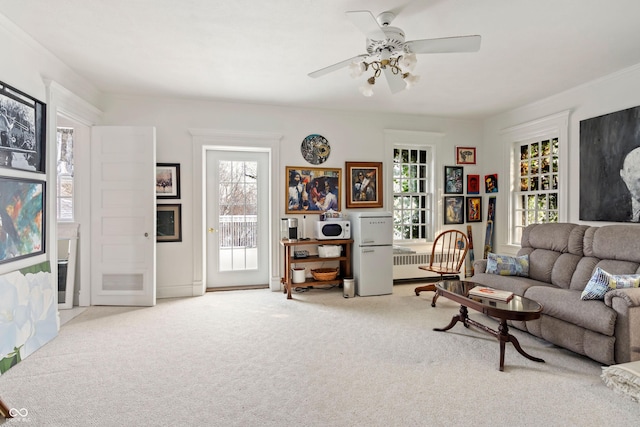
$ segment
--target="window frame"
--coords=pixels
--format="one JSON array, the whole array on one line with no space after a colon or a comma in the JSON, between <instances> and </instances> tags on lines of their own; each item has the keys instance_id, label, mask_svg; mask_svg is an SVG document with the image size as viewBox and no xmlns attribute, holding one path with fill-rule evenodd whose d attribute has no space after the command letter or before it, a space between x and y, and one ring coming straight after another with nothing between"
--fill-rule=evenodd
<instances>
[{"instance_id":1,"label":"window frame","mask_svg":"<svg viewBox=\"0 0 640 427\"><path fill-rule=\"evenodd\" d=\"M569 142L568 137L569 110L501 130L503 147L508 147L510 151L508 170L510 179L509 197L507 202L508 206L508 220L507 245L519 247L521 242L521 233L523 226L516 218L518 206L517 197L522 194L519 190L520 186L520 154L519 147L524 144L530 144L537 141L558 139L558 176L557 201L558 211L557 222L566 222L568 215L568 190L569 172L567 151Z\"/></svg>"}]
</instances>

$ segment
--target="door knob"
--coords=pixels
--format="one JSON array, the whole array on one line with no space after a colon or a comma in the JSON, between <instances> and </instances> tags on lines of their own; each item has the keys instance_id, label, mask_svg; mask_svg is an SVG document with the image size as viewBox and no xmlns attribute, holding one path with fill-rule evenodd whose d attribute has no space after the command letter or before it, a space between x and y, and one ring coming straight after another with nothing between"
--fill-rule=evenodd
<instances>
[{"instance_id":1,"label":"door knob","mask_svg":"<svg viewBox=\"0 0 640 427\"><path fill-rule=\"evenodd\" d=\"M146 231L144 234L145 237L148 237L149 235Z\"/></svg>"},{"instance_id":2,"label":"door knob","mask_svg":"<svg viewBox=\"0 0 640 427\"><path fill-rule=\"evenodd\" d=\"M210 227L209 229L208 227L208 232L211 233L217 232L217 230L214 230L216 229Z\"/></svg>"}]
</instances>

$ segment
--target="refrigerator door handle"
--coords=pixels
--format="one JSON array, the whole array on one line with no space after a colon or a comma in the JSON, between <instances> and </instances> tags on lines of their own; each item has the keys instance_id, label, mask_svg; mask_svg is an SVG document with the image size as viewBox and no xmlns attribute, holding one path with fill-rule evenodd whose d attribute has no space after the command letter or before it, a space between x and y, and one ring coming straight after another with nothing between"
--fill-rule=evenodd
<instances>
[{"instance_id":1,"label":"refrigerator door handle","mask_svg":"<svg viewBox=\"0 0 640 427\"><path fill-rule=\"evenodd\" d=\"M362 252L365 253L375 252L375 249L363 249Z\"/></svg>"},{"instance_id":2,"label":"refrigerator door handle","mask_svg":"<svg viewBox=\"0 0 640 427\"><path fill-rule=\"evenodd\" d=\"M375 242L375 240L373 239L363 239L362 244L370 244Z\"/></svg>"}]
</instances>

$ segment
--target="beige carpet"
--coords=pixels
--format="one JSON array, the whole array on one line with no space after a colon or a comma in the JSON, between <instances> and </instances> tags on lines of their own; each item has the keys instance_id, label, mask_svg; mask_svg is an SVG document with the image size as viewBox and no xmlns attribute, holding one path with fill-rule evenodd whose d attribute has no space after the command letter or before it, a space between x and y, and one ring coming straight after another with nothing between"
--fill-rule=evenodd
<instances>
[{"instance_id":1,"label":"beige carpet","mask_svg":"<svg viewBox=\"0 0 640 427\"><path fill-rule=\"evenodd\" d=\"M294 301L265 289L210 293L198 298L162 300L154 308L92 307L63 326L60 336L0 377L0 398L25 415L5 422L9 426L441 426L473 424L483 426L541 426L636 425L640 416L640 405L611 391L600 378L602 365L514 330L524 350L547 361L543 364L523 358L508 344L504 372L498 372L498 341L482 332L457 325L448 332L435 332L431 328L446 326L459 306L441 297L436 308L430 307L432 293L413 294L414 285L396 285L391 296L343 298L339 289L294 293ZM473 315L476 320L493 322L479 314Z\"/></svg>"}]
</instances>

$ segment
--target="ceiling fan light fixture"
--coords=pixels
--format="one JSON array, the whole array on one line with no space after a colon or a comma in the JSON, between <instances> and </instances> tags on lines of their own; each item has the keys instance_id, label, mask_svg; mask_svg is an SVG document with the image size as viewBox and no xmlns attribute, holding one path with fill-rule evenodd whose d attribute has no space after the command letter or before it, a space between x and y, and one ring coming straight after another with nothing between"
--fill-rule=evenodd
<instances>
[{"instance_id":1,"label":"ceiling fan light fixture","mask_svg":"<svg viewBox=\"0 0 640 427\"><path fill-rule=\"evenodd\" d=\"M367 79L367 83L361 86L359 89L362 95L367 97L371 97L373 94L373 87L375 83L375 77L369 77L371 78Z\"/></svg>"},{"instance_id":2,"label":"ceiling fan light fixture","mask_svg":"<svg viewBox=\"0 0 640 427\"><path fill-rule=\"evenodd\" d=\"M418 83L420 79L420 76L408 73L403 74L403 78L406 84L406 89L410 89Z\"/></svg>"},{"instance_id":3,"label":"ceiling fan light fixture","mask_svg":"<svg viewBox=\"0 0 640 427\"><path fill-rule=\"evenodd\" d=\"M406 53L398 58L398 65L403 71L408 72L412 72L417 64L417 56L413 53Z\"/></svg>"},{"instance_id":4,"label":"ceiling fan light fixture","mask_svg":"<svg viewBox=\"0 0 640 427\"><path fill-rule=\"evenodd\" d=\"M353 61L349 66L349 71L352 78L356 78L361 76L366 70L367 68L367 64L363 61Z\"/></svg>"}]
</instances>

